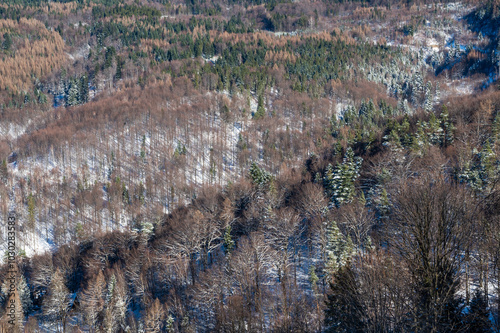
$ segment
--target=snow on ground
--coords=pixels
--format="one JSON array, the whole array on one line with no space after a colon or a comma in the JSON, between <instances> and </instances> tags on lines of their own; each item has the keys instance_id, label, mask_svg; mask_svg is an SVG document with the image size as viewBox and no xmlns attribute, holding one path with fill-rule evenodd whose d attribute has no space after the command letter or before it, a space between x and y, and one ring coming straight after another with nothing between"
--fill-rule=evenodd
<instances>
[{"instance_id":1,"label":"snow on ground","mask_svg":"<svg viewBox=\"0 0 500 333\"><path fill-rule=\"evenodd\" d=\"M473 86L469 83L461 81L458 85L453 85L452 82L449 86L451 85L451 89L458 95L468 95L473 93Z\"/></svg>"},{"instance_id":2,"label":"snow on ground","mask_svg":"<svg viewBox=\"0 0 500 333\"><path fill-rule=\"evenodd\" d=\"M337 100L337 102L335 108L335 114L337 118L338 119L342 118L345 111L352 105L353 105L353 102L348 100Z\"/></svg>"},{"instance_id":3,"label":"snow on ground","mask_svg":"<svg viewBox=\"0 0 500 333\"><path fill-rule=\"evenodd\" d=\"M387 46L398 47L408 50L414 54L418 54L424 68L432 72L436 69L424 61L431 58L441 59L449 51L461 40L468 40L475 35L465 27L461 27L459 21L462 21L464 16L472 11L475 7L466 5L460 2L453 2L455 3L441 4L436 5L447 15L438 15L438 19L443 18L450 17L459 24L457 25L450 25L428 22L425 26L420 28L415 34L406 44L393 40L387 42ZM451 96L472 94L477 87L481 85L482 80L476 80L472 81L467 76L462 79L450 81L446 79L446 83L442 86L441 96ZM458 47L460 51L465 52L467 45L459 44ZM487 82L484 86L488 85L496 79L496 75ZM475 49L481 51L476 45L471 45ZM456 62L452 62L446 69L450 68ZM401 27L405 22L400 22ZM337 105L337 113L339 107Z\"/></svg>"},{"instance_id":4,"label":"snow on ground","mask_svg":"<svg viewBox=\"0 0 500 333\"><path fill-rule=\"evenodd\" d=\"M213 64L215 64L219 58L221 56L215 55L211 57L204 57L202 58L206 61L204 62L209 62Z\"/></svg>"},{"instance_id":5,"label":"snow on ground","mask_svg":"<svg viewBox=\"0 0 500 333\"><path fill-rule=\"evenodd\" d=\"M240 176L242 171L237 168L237 144L241 133L245 131L245 119L227 124L221 117L219 112L214 115L206 115L208 127L197 137L185 133L179 128L175 140L168 140L163 136L163 148L167 151L174 151L179 143L186 145L191 159L192 166L184 171L187 185L198 186L214 183L224 184ZM34 159L19 161L17 165L10 165L11 170L16 179L29 179L30 174L39 170L47 175L54 173L56 178L47 178L49 182L61 183L63 174L70 175L75 180L80 173L82 166L76 164L80 155L85 157L89 183L108 181L110 170L109 161L103 161L96 159L96 147L82 151L67 148L70 153L68 165L58 165L49 153L42 161ZM412 52L422 54L421 59L449 48L449 44L453 39L453 34L446 29L436 29L428 26L422 31L417 32L410 44L400 44L393 41L386 42L390 46L406 48ZM128 129L121 133L112 133L112 147L108 148L123 155L123 161L133 160L140 157L142 138ZM21 240L20 248L24 250L28 256L54 249L53 234L53 229L41 228L42 222L37 220L37 226L34 239L28 240ZM224 146L229 148L223 151L222 164L220 174L211 172L211 145L206 143L212 143L217 141L214 133L216 128L222 128ZM129 228L130 224L125 213L121 213L118 217L114 218L105 215L101 216L104 230L123 229ZM450 92L443 91L442 95L453 94L463 95L472 93L475 83L468 83L464 81L447 81L446 86ZM7 136L12 140L25 133L27 125L14 125L0 127L0 136ZM257 111L258 97L251 93L248 97L247 118ZM353 104L350 100L337 100L334 111L339 119L347 107ZM11 201L8 208L19 210L21 221L26 218L25 204ZM86 56L90 47L86 46L67 56L74 60ZM447 11L463 11L464 7L459 3L447 4ZM148 153L152 153L151 134L146 133L144 144ZM122 168L133 174L132 166L122 162ZM0 251L5 251L5 238L0 238ZM84 216L92 216L90 209L77 213ZM218 56L204 59L208 62L217 62ZM16 183L12 189L11 196L20 189ZM71 206L67 209L74 219L77 212L71 211ZM262 142L256 142L256 148L262 150ZM268 107L272 109L272 96L268 102ZM432 29L432 34L426 33L426 28ZM165 213L171 208L164 204ZM231 97L228 91L224 91L224 95ZM5 225L1 225L2 231L4 236ZM102 156L110 152L104 153L97 151ZM103 199L107 197L103 189ZM271 95L278 94L274 90ZM119 143L125 141L125 146ZM182 103L191 103L187 100Z\"/></svg>"},{"instance_id":6,"label":"snow on ground","mask_svg":"<svg viewBox=\"0 0 500 333\"><path fill-rule=\"evenodd\" d=\"M3 135L7 141L12 141L16 139L23 134L28 126L30 125L31 121L28 121L27 123L20 125L12 123L8 123L0 124L0 139Z\"/></svg>"},{"instance_id":7,"label":"snow on ground","mask_svg":"<svg viewBox=\"0 0 500 333\"><path fill-rule=\"evenodd\" d=\"M75 61L79 59L87 57L88 53L89 55L89 50L91 49L90 45L86 44L86 45L76 50L75 52L71 53L65 52L68 57L73 61Z\"/></svg>"},{"instance_id":8,"label":"snow on ground","mask_svg":"<svg viewBox=\"0 0 500 333\"><path fill-rule=\"evenodd\" d=\"M133 179L145 183L146 171L136 170L130 162L141 158L141 150L144 149L148 155L154 155L158 147L152 147L151 133L147 131L143 134L132 128L126 128L122 133L110 132L110 145L106 148L104 143L85 148L73 149L69 146L63 147L67 154L63 161L55 159L51 150L44 156L19 160L9 165L9 170L14 179L12 188L9 209L14 210L19 214L18 250L28 256L47 251L53 251L56 247L54 239L55 234L53 221L58 221L60 225L64 225L64 219L69 219L69 227L73 230L76 222L82 223L93 218L94 211L89 205L81 211L75 211L74 203L67 203L65 216L51 216L50 207L38 207L35 216L35 232L27 232L27 197L26 188L20 193L20 181L29 182L35 174L38 180L43 173L44 182L54 189L58 184L62 184L65 176L67 182L74 184L84 180L89 186L95 183L108 183L111 172L111 152L119 152L122 177L133 174ZM201 132L201 136L185 131L180 128L176 129L177 135L172 141L161 135L162 139L154 143L162 145L161 151L168 156L179 144L186 145L190 166L183 170L187 186L199 187L206 184L224 184L240 177L242 171L238 166L237 160L238 152L237 146L241 132L245 130L245 121L238 120L227 123L218 112L205 115L207 127ZM104 210L100 213L101 231L128 230L133 226L129 214L122 210L117 216L110 216L110 210ZM223 145L221 165L217 165L216 172L211 171L211 144ZM0 252L6 250L6 224L0 221ZM25 128L16 128L11 126L9 130L13 137L23 133ZM187 203L192 199L178 196L176 200L178 205ZM254 111L257 107L256 98L252 96L248 98ZM102 199L107 206L107 191L103 188ZM170 210L165 200L163 204L165 214ZM29 239L23 236L30 234ZM59 199L54 199L60 203Z\"/></svg>"}]
</instances>

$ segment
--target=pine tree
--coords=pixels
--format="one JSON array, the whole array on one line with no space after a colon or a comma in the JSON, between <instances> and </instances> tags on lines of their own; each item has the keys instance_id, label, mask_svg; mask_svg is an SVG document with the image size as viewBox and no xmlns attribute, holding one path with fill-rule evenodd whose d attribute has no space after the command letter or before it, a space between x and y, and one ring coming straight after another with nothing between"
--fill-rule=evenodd
<instances>
[{"instance_id":1,"label":"pine tree","mask_svg":"<svg viewBox=\"0 0 500 333\"><path fill-rule=\"evenodd\" d=\"M421 93L424 89L424 84L423 79L420 73L416 72L413 76L413 87L411 97L412 101L415 105L420 97Z\"/></svg>"},{"instance_id":2,"label":"pine tree","mask_svg":"<svg viewBox=\"0 0 500 333\"><path fill-rule=\"evenodd\" d=\"M178 158L187 154L187 150L185 146L179 142L178 142L177 146L174 152L174 158Z\"/></svg>"},{"instance_id":3,"label":"pine tree","mask_svg":"<svg viewBox=\"0 0 500 333\"><path fill-rule=\"evenodd\" d=\"M116 69L115 80L120 80L122 78L122 74L123 62L120 56L116 56Z\"/></svg>"},{"instance_id":4,"label":"pine tree","mask_svg":"<svg viewBox=\"0 0 500 333\"><path fill-rule=\"evenodd\" d=\"M391 209L391 205L387 192L385 188L382 188L382 190L380 193L380 195L377 207L378 210L381 218L387 217L389 214Z\"/></svg>"},{"instance_id":5,"label":"pine tree","mask_svg":"<svg viewBox=\"0 0 500 333\"><path fill-rule=\"evenodd\" d=\"M495 175L496 154L493 151L489 140L487 140L484 145L480 153L480 161L481 165L480 172L482 180L486 183L492 179Z\"/></svg>"},{"instance_id":6,"label":"pine tree","mask_svg":"<svg viewBox=\"0 0 500 333\"><path fill-rule=\"evenodd\" d=\"M368 105L365 101L364 99L361 103L358 114L360 115L358 116L363 116L367 118L368 118L370 114L369 110Z\"/></svg>"},{"instance_id":7,"label":"pine tree","mask_svg":"<svg viewBox=\"0 0 500 333\"><path fill-rule=\"evenodd\" d=\"M123 182L122 187L122 199L124 204L127 205L130 203L130 199L129 192L125 184Z\"/></svg>"},{"instance_id":8,"label":"pine tree","mask_svg":"<svg viewBox=\"0 0 500 333\"><path fill-rule=\"evenodd\" d=\"M492 137L495 143L496 142L500 139L500 112L497 112L497 113L495 116L492 126Z\"/></svg>"},{"instance_id":9,"label":"pine tree","mask_svg":"<svg viewBox=\"0 0 500 333\"><path fill-rule=\"evenodd\" d=\"M411 114L412 112L411 108L409 106L407 99L404 99L403 104L403 113L406 114Z\"/></svg>"},{"instance_id":10,"label":"pine tree","mask_svg":"<svg viewBox=\"0 0 500 333\"><path fill-rule=\"evenodd\" d=\"M311 265L309 269L309 281L311 284L312 289L316 294L317 290L317 283L319 280L319 279L316 273L316 267L313 265Z\"/></svg>"},{"instance_id":11,"label":"pine tree","mask_svg":"<svg viewBox=\"0 0 500 333\"><path fill-rule=\"evenodd\" d=\"M397 105L397 110L399 114L404 114L404 101L401 97L400 99L399 97Z\"/></svg>"},{"instance_id":12,"label":"pine tree","mask_svg":"<svg viewBox=\"0 0 500 333\"><path fill-rule=\"evenodd\" d=\"M174 319L172 315L168 315L165 326L165 330L167 333L171 333L175 332L174 323Z\"/></svg>"},{"instance_id":13,"label":"pine tree","mask_svg":"<svg viewBox=\"0 0 500 333\"><path fill-rule=\"evenodd\" d=\"M427 123L424 121L417 121L417 130L415 134L415 140L413 140L413 148L418 151L420 149L427 146L429 143L429 138L426 132L427 130Z\"/></svg>"},{"instance_id":14,"label":"pine tree","mask_svg":"<svg viewBox=\"0 0 500 333\"><path fill-rule=\"evenodd\" d=\"M436 117L434 113L431 113L430 116L429 123L428 121L429 140L431 144L441 144L443 136L443 130L440 125L440 122Z\"/></svg>"},{"instance_id":15,"label":"pine tree","mask_svg":"<svg viewBox=\"0 0 500 333\"><path fill-rule=\"evenodd\" d=\"M402 148L402 144L400 136L397 129L395 128L390 131L390 133L385 137L383 138L387 140L384 144L388 144L393 148L397 149Z\"/></svg>"},{"instance_id":16,"label":"pine tree","mask_svg":"<svg viewBox=\"0 0 500 333\"><path fill-rule=\"evenodd\" d=\"M435 96L436 102L439 102L440 100L441 95L439 82L436 82L435 91Z\"/></svg>"},{"instance_id":17,"label":"pine tree","mask_svg":"<svg viewBox=\"0 0 500 333\"><path fill-rule=\"evenodd\" d=\"M407 114L411 114L412 112L412 111L408 103L408 100L406 99L400 98L398 102L397 109L400 115L401 114L405 115Z\"/></svg>"}]
</instances>

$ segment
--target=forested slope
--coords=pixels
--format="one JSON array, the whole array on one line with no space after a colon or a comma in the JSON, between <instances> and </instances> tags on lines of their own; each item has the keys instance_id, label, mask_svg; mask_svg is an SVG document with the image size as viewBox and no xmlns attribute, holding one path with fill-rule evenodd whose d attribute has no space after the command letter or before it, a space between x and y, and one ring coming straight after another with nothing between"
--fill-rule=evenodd
<instances>
[{"instance_id":1,"label":"forested slope","mask_svg":"<svg viewBox=\"0 0 500 333\"><path fill-rule=\"evenodd\" d=\"M496 284L498 280L498 160L496 156L498 124L496 112L500 106L500 92L490 92L472 101L469 97L454 101L435 115L421 112L411 116L401 116L377 123L376 139L368 148L358 144L351 147L345 138L312 156L300 167L283 170L279 176L273 176L253 163L244 180L222 187L207 187L188 205L161 217L154 226L132 231L110 233L70 245L64 245L56 252L23 260L19 267L29 286L19 291L26 312L31 314L27 324L30 331L36 331L37 323L72 326L90 329L99 327L120 330L145 328L178 331L262 331L370 330L407 331L436 328L442 331L467 331L479 324L493 328L499 299ZM339 131L350 132L352 124L340 126Z\"/></svg>"},{"instance_id":2,"label":"forested slope","mask_svg":"<svg viewBox=\"0 0 500 333\"><path fill-rule=\"evenodd\" d=\"M292 332L330 331L335 332L491 331L499 328L500 280L498 260L500 93L498 89L497 1L452 3L377 1L368 2L252 1L46 1L10 0L0 5L0 156L1 251L7 251L7 215L13 210L17 217L17 289L9 296L8 267L0 269L0 318L7 327L7 305L14 299L19 327L27 331L190 332Z\"/></svg>"}]
</instances>

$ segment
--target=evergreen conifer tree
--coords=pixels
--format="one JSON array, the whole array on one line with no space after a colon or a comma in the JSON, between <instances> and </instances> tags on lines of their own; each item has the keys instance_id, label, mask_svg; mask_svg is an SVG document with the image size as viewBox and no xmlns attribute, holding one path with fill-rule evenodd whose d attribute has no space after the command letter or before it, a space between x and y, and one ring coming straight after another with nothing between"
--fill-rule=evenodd
<instances>
[{"instance_id":1,"label":"evergreen conifer tree","mask_svg":"<svg viewBox=\"0 0 500 333\"><path fill-rule=\"evenodd\" d=\"M258 103L257 110L253 116L254 119L259 119L264 117L265 115L264 101L262 95L259 95L258 99Z\"/></svg>"},{"instance_id":2,"label":"evergreen conifer tree","mask_svg":"<svg viewBox=\"0 0 500 333\"><path fill-rule=\"evenodd\" d=\"M446 106L443 106L442 113L441 111L440 117L440 121L442 130L442 134L441 145L445 147L446 147L452 144L454 139L454 134L455 128L453 124L449 121L449 115L448 110Z\"/></svg>"},{"instance_id":3,"label":"evergreen conifer tree","mask_svg":"<svg viewBox=\"0 0 500 333\"><path fill-rule=\"evenodd\" d=\"M327 257L326 268L327 274L330 278L341 267L345 264L347 256L346 245L346 240L344 236L340 231L335 221L330 221L327 226L327 244L326 251Z\"/></svg>"},{"instance_id":4,"label":"evergreen conifer tree","mask_svg":"<svg viewBox=\"0 0 500 333\"><path fill-rule=\"evenodd\" d=\"M249 173L250 178L253 184L260 188L261 188L266 185L269 185L273 178L271 174L266 171L262 169L254 162L253 162L250 168Z\"/></svg>"},{"instance_id":5,"label":"evergreen conifer tree","mask_svg":"<svg viewBox=\"0 0 500 333\"><path fill-rule=\"evenodd\" d=\"M432 95L431 89L432 87L430 82L427 82L425 89L424 102L424 110L428 112L431 112L433 107L433 101L434 97Z\"/></svg>"},{"instance_id":6,"label":"evergreen conifer tree","mask_svg":"<svg viewBox=\"0 0 500 333\"><path fill-rule=\"evenodd\" d=\"M80 86L80 84L74 79L73 78L70 82L70 86L67 95L67 105L70 106L74 106L79 104Z\"/></svg>"},{"instance_id":7,"label":"evergreen conifer tree","mask_svg":"<svg viewBox=\"0 0 500 333\"><path fill-rule=\"evenodd\" d=\"M355 189L354 185L355 181L359 175L359 171L361 166L362 158L353 156L355 155L351 148L348 148L344 157L343 162L339 164L334 168L330 165L328 166L323 180L326 191L332 202L337 206L341 205L343 203L351 201L355 193Z\"/></svg>"},{"instance_id":8,"label":"evergreen conifer tree","mask_svg":"<svg viewBox=\"0 0 500 333\"><path fill-rule=\"evenodd\" d=\"M87 75L83 75L80 79L79 90L79 103L82 104L87 103L89 99L89 89L88 84L89 86L89 81Z\"/></svg>"},{"instance_id":9,"label":"evergreen conifer tree","mask_svg":"<svg viewBox=\"0 0 500 333\"><path fill-rule=\"evenodd\" d=\"M10 34L9 33L5 33L3 36L4 38L3 45L2 45L4 49L8 51L11 47L13 43L12 42L12 38Z\"/></svg>"},{"instance_id":10,"label":"evergreen conifer tree","mask_svg":"<svg viewBox=\"0 0 500 333\"><path fill-rule=\"evenodd\" d=\"M224 237L224 249L227 255L230 255L235 245L235 243L232 238L231 233L231 225L229 225L225 228Z\"/></svg>"}]
</instances>

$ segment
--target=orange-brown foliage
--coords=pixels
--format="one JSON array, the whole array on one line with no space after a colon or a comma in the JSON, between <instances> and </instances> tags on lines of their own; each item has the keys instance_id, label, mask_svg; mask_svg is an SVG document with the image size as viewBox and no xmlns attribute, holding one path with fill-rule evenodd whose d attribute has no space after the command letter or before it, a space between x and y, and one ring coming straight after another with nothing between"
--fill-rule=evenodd
<instances>
[{"instance_id":1,"label":"orange-brown foliage","mask_svg":"<svg viewBox=\"0 0 500 333\"><path fill-rule=\"evenodd\" d=\"M64 64L67 58L64 52L64 42L57 32L48 31L40 21L32 19L21 18L19 22L11 20L0 20L0 33L7 30L10 31L14 30L24 34L28 32L33 32L40 36L41 40L29 40L25 38L19 41L16 41L17 49L13 55L0 58L0 91L8 89L15 92L26 91L32 87L33 77L39 78Z\"/></svg>"}]
</instances>

